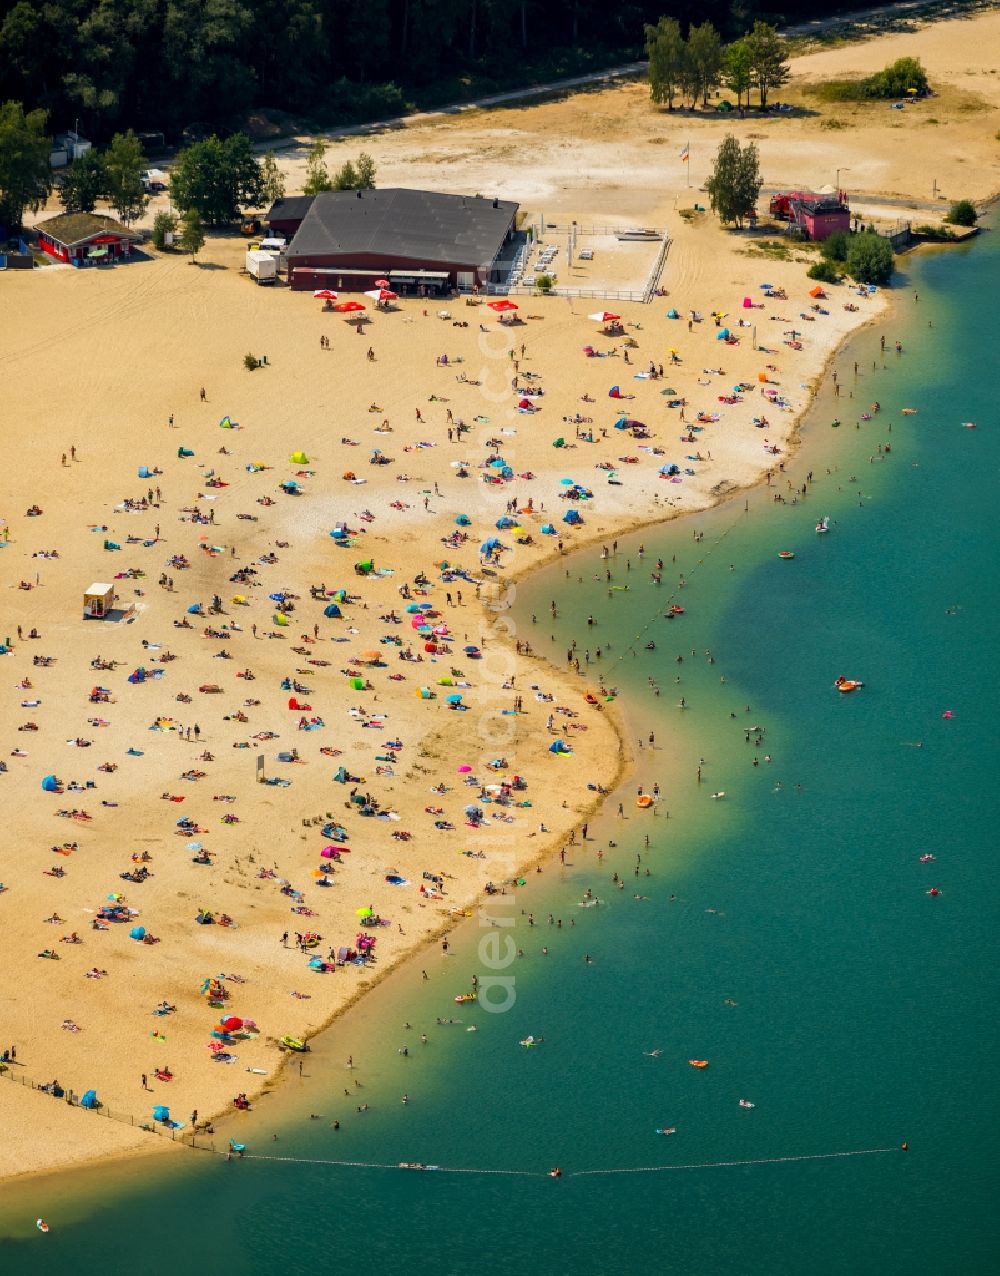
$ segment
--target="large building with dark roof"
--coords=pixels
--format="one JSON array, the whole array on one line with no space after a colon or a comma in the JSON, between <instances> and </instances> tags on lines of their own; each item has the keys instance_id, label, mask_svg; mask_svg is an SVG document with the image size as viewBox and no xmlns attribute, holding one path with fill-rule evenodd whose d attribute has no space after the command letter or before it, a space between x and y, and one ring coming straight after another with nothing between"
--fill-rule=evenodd
<instances>
[{"instance_id":1,"label":"large building with dark roof","mask_svg":"<svg viewBox=\"0 0 1000 1276\"><path fill-rule=\"evenodd\" d=\"M314 196L306 211L297 199L294 211L303 213L287 252L288 278L294 290L362 291L372 287L376 279L387 278L393 290L402 294L435 295L457 288L468 289L502 278L504 251L514 236L518 204L494 198L445 194L400 188L357 191L327 192ZM287 210L275 207L267 217L273 227L290 220L280 215Z\"/></svg>"}]
</instances>

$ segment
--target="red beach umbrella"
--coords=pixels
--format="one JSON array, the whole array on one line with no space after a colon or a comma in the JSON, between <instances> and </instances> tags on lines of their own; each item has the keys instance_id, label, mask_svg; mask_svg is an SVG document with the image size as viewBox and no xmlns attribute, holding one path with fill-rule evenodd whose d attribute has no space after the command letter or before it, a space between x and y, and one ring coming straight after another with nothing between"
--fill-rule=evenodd
<instances>
[{"instance_id":1,"label":"red beach umbrella","mask_svg":"<svg viewBox=\"0 0 1000 1276\"><path fill-rule=\"evenodd\" d=\"M615 321L620 319L620 315L612 312L602 311L587 316L589 320L604 324L610 322Z\"/></svg>"},{"instance_id":2,"label":"red beach umbrella","mask_svg":"<svg viewBox=\"0 0 1000 1276\"><path fill-rule=\"evenodd\" d=\"M498 314L513 312L519 309L518 305L512 302L508 299L504 298L495 302L488 303L488 307Z\"/></svg>"},{"instance_id":3,"label":"red beach umbrella","mask_svg":"<svg viewBox=\"0 0 1000 1276\"><path fill-rule=\"evenodd\" d=\"M389 279L379 279L375 281L375 286L379 288L387 288L391 287Z\"/></svg>"},{"instance_id":4,"label":"red beach umbrella","mask_svg":"<svg viewBox=\"0 0 1000 1276\"><path fill-rule=\"evenodd\" d=\"M363 312L367 309L362 303L353 300L341 303L338 303L334 308L337 312L346 313L356 313Z\"/></svg>"},{"instance_id":5,"label":"red beach umbrella","mask_svg":"<svg viewBox=\"0 0 1000 1276\"><path fill-rule=\"evenodd\" d=\"M337 293L328 289L320 289L313 292L314 299L332 300L336 300L338 295Z\"/></svg>"}]
</instances>

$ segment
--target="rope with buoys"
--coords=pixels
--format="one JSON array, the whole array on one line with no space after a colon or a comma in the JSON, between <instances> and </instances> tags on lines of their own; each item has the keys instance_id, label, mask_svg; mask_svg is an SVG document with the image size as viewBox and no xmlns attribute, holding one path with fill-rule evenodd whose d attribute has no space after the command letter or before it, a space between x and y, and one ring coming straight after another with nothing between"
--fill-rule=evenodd
<instances>
[{"instance_id":1,"label":"rope with buoys","mask_svg":"<svg viewBox=\"0 0 1000 1276\"><path fill-rule=\"evenodd\" d=\"M691 579L698 568L705 565L705 559L721 546L724 541L738 526L738 519L721 531L716 539L710 542L695 565L689 571L687 579ZM673 604L680 595L680 590L676 589L657 605L655 612L634 636L632 642L639 642L643 635L656 625L656 621L661 618L663 606ZM612 668L621 664L629 652L635 653L631 642L622 652L614 657L605 668Z\"/></svg>"},{"instance_id":2,"label":"rope with buoys","mask_svg":"<svg viewBox=\"0 0 1000 1276\"><path fill-rule=\"evenodd\" d=\"M329 1166L333 1167L436 1172L454 1174L541 1178L546 1177L571 1178L711 1169L799 1163L879 1155L909 1150L906 1142L896 1147L882 1147L762 1158L632 1167L611 1167L570 1171L554 1170L545 1171L533 1170L462 1167L417 1163L384 1163L243 1153L216 1151L217 1155L231 1158L235 1153L241 1159L280 1163Z\"/></svg>"}]
</instances>

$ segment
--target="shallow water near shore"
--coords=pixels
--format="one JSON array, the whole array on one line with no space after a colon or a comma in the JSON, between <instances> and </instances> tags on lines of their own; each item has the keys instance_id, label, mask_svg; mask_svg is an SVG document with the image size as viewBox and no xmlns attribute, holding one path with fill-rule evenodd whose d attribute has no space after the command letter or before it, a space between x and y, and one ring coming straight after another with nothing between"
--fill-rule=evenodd
<instances>
[{"instance_id":1,"label":"shallow water near shore","mask_svg":"<svg viewBox=\"0 0 1000 1276\"><path fill-rule=\"evenodd\" d=\"M581 847L496 905L516 920L515 1006L492 1016L452 1001L482 969L479 926L466 926L448 955L429 953L367 996L235 1133L255 1155L303 1159L230 1163L203 1154L13 1184L0 1200L0 1269L14 1273L175 1272L193 1262L248 1273L376 1264L411 1273L465 1273L508 1264L525 1273L743 1272L986 1273L996 1258L999 1174L986 1131L997 1114L991 989L1000 932L991 878L997 812L995 491L998 451L988 315L1000 283L1000 240L988 233L971 247L903 259L909 277L895 320L857 338L836 361L842 397L824 391L804 430L804 450L776 486L670 527L620 540L610 595L597 548L541 574L518 589L518 635L562 660L573 637L622 693L638 765ZM316 1163L328 1160L526 1171L522 1175L421 1173ZM774 505L773 494L803 483L809 469L815 480L800 504ZM635 789L663 787L654 815L634 808ZM574 1178L579 1170L704 1167ZM834 691L839 674L865 681L852 696ZM856 431L853 423L874 398L883 411ZM661 612L675 597L686 613L667 622ZM658 555L666 561L662 586L648 579ZM745 728L765 727L763 746L746 743ZM531 1033L546 1040L534 1050L517 1045ZM604 903L580 908L588 887Z\"/></svg>"}]
</instances>

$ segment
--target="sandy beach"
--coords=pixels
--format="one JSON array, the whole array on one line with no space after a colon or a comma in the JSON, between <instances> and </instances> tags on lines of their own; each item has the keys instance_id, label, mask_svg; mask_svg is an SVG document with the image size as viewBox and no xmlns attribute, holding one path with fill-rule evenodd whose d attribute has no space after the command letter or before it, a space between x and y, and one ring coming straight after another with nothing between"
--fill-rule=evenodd
<instances>
[{"instance_id":1,"label":"sandy beach","mask_svg":"<svg viewBox=\"0 0 1000 1276\"><path fill-rule=\"evenodd\" d=\"M8 1072L80 1095L91 1088L114 1116L149 1124L154 1105L167 1105L182 1134L259 1088L283 1061L279 1038L306 1039L431 936L442 936L490 885L514 893L518 876L575 835L625 765L614 703L599 692L601 658L581 615L575 652L538 650L506 621L515 580L553 557L593 543L594 563L622 529L704 508L783 465L812 392L849 333L883 315L886 301L842 285L810 297L805 251L774 259L706 217L678 218L697 198L678 155L690 135L695 188L728 124L656 113L639 85L519 109L475 112L370 138L380 183L500 193L545 216L666 226L672 241L654 303L614 303L622 329L606 335L594 300L518 297L518 323L502 324L486 305L403 303L356 329L308 295L255 287L239 273L245 241L211 238L196 265L171 255L104 272L52 268L5 277L0 360L5 379L2 583L0 784L9 823L0 865L8 988L0 1015L0 1054L16 1047ZM822 186L839 166L887 217L911 215L880 198L927 202L931 175L947 199L994 194L999 90L983 53L1000 37L1000 15L990 14L800 58L786 100L801 100L807 80L872 70L901 55L921 56L940 98L899 113L866 106L844 131L822 129L825 115L767 122L759 142L766 182ZM151 1136L17 1085L0 1085L4 1177L132 1150ZM93 581L114 586L115 619L83 620L83 593ZM676 598L678 581L648 558L634 570L661 573L665 608ZM933 175L923 145L900 145L899 127L936 140ZM357 150L357 141L331 146L330 163ZM868 410L844 394L845 420ZM374 939L369 961L350 958ZM268 362L248 373L247 352Z\"/></svg>"}]
</instances>

